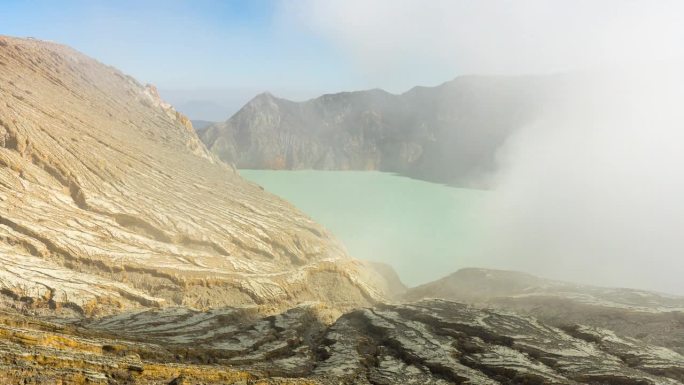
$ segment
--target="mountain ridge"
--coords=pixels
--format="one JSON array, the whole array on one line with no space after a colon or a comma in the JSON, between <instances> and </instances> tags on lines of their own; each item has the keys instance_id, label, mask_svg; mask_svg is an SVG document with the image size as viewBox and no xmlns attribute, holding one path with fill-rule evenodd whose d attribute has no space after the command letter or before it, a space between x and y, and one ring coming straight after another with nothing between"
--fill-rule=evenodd
<instances>
[{"instance_id":1,"label":"mountain ridge","mask_svg":"<svg viewBox=\"0 0 684 385\"><path fill-rule=\"evenodd\" d=\"M512 383L657 385L681 383L684 379L684 358L676 351L683 324L678 317L666 325L661 318L642 318L643 314L669 315L659 296L630 296L634 293L573 290L526 274L472 269L435 283L442 297L464 297L470 304L441 299L406 299L427 294L406 289L389 266L354 260L326 230L283 200L242 179L232 167L217 160L198 139L189 120L160 98L156 89L63 45L0 36L0 382L12 384L288 384L381 384L412 383L508 384ZM591 297L611 299L600 306L611 311L605 319L584 306L569 307L580 314L569 318L567 304L584 305ZM623 336L635 322L651 325L653 335ZM503 300L495 289L521 281L513 295ZM641 297L650 313L628 306ZM534 297L544 302L509 303L511 299ZM274 104L267 96L261 103ZM545 296L553 288L556 296Z\"/></svg>"},{"instance_id":2,"label":"mountain ridge","mask_svg":"<svg viewBox=\"0 0 684 385\"><path fill-rule=\"evenodd\" d=\"M199 135L205 145L222 160L239 168L270 169L375 170L393 172L421 179L457 185L486 185L488 176L496 170L496 152L517 129L534 118L540 102L563 82L561 75L494 77L473 75L460 77L433 87L415 87L401 94L394 94L378 89L327 94L302 102L293 102L265 92L257 95L227 121L210 126Z\"/></svg>"}]
</instances>

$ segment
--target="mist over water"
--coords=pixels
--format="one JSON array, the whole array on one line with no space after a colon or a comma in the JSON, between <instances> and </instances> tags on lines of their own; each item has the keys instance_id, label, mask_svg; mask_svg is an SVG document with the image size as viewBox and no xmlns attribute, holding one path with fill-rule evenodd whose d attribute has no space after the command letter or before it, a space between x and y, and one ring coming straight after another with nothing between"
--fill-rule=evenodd
<instances>
[{"instance_id":1,"label":"mist over water","mask_svg":"<svg viewBox=\"0 0 684 385\"><path fill-rule=\"evenodd\" d=\"M485 255L492 257L498 255L497 263L504 267L524 270L556 278L609 286L639 287L684 294L684 244L681 232L684 227L684 154L682 150L684 135L684 114L679 103L684 97L681 74L662 68L658 71L625 72L579 76L571 88L565 89L563 101L545 107L538 120L522 127L499 152L500 171L495 179L494 192L488 205L491 241Z\"/></svg>"},{"instance_id":2,"label":"mist over water","mask_svg":"<svg viewBox=\"0 0 684 385\"><path fill-rule=\"evenodd\" d=\"M286 2L283 14L297 20L347 50L370 81L388 85L389 79L410 79L416 68L441 73L446 67L458 74L560 74L566 78L551 99L542 103L538 116L515 132L498 152L498 172L493 176L492 190L483 210L485 234L476 259L478 265L527 271L549 277L598 285L643 288L684 294L684 122L682 70L684 66L684 26L679 19L684 12L684 3L676 1L524 1L378 1L369 6L360 1L310 2L298 7ZM415 263L429 263L429 256L422 256Z\"/></svg>"},{"instance_id":3,"label":"mist over water","mask_svg":"<svg viewBox=\"0 0 684 385\"><path fill-rule=\"evenodd\" d=\"M462 189L413 179L388 173L365 171L326 171L308 170L286 171L262 170L239 170L242 176L261 185L267 190L289 201L323 225L343 243L350 254L357 258L390 264L396 271L405 284L412 286L430 282L458 269L479 264L478 251L482 250L484 217L483 210L489 192L481 190Z\"/></svg>"},{"instance_id":4,"label":"mist over water","mask_svg":"<svg viewBox=\"0 0 684 385\"><path fill-rule=\"evenodd\" d=\"M461 268L472 267L519 270L546 277L594 285L638 288L684 294L684 240L681 233L684 228L684 110L679 106L684 97L684 83L678 71L662 66L659 71L576 72L544 77L544 96L537 105L534 117L514 131L497 152L497 171L488 177L490 188L487 192L450 187L377 172L283 171L242 171L243 175L288 200L326 226L346 245L353 257L390 263L408 285L415 285L439 278Z\"/></svg>"}]
</instances>

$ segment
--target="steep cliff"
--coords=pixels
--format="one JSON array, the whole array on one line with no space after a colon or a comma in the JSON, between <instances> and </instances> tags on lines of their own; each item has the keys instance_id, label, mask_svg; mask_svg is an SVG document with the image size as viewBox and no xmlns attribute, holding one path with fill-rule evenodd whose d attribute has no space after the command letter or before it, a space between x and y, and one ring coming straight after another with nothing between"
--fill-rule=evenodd
<instances>
[{"instance_id":1,"label":"steep cliff","mask_svg":"<svg viewBox=\"0 0 684 385\"><path fill-rule=\"evenodd\" d=\"M436 87L417 87L401 95L394 95L381 90L374 90L324 95L318 98L299 103L281 99L267 93L258 95L227 121L210 126L201 132L201 138L208 148L226 162L234 164L239 168L274 169L295 169L376 170L396 172L422 179L464 185L485 183L484 179L495 169L495 152L515 130L533 119L538 108L548 99L553 89L563 82L559 77L498 77L464 76Z\"/></svg>"},{"instance_id":2,"label":"steep cliff","mask_svg":"<svg viewBox=\"0 0 684 385\"><path fill-rule=\"evenodd\" d=\"M322 300L344 308L371 303L382 297L382 279L348 256L328 232L286 202L241 179L232 168L215 159L198 139L189 120L160 99L154 86L144 86L128 76L64 46L42 41L0 37L0 287L3 301L17 307L49 308L86 314L115 312L127 307L183 305L198 308L255 303L275 310L308 300Z\"/></svg>"}]
</instances>

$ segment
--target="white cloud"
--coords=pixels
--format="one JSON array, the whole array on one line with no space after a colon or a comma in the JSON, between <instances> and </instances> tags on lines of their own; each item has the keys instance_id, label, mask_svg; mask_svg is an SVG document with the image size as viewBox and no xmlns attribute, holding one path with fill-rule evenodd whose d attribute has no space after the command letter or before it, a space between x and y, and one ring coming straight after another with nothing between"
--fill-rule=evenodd
<instances>
[{"instance_id":1,"label":"white cloud","mask_svg":"<svg viewBox=\"0 0 684 385\"><path fill-rule=\"evenodd\" d=\"M394 0L355 0L311 1L283 2L282 15L336 44L373 83L397 91L416 84L445 81L444 74L536 74L594 68L592 77L577 80L564 96L565 103L547 107L538 119L512 137L501 153L501 168L490 204L490 242L482 254L482 265L519 269L553 277L597 284L648 288L684 293L684 197L684 109L684 81L681 75L684 61L684 1L608 0L443 0L420 1Z\"/></svg>"},{"instance_id":2,"label":"white cloud","mask_svg":"<svg viewBox=\"0 0 684 385\"><path fill-rule=\"evenodd\" d=\"M574 93L566 95L566 102L544 111L539 120L516 133L501 151L501 166L496 187L489 203L490 242L482 256L488 263L503 267L528 271L556 278L608 286L639 287L684 294L684 244L681 232L684 227L684 168L684 112L680 105L684 97L684 80L681 74L662 68L657 72L645 72L638 75L578 79L574 85Z\"/></svg>"},{"instance_id":3,"label":"white cloud","mask_svg":"<svg viewBox=\"0 0 684 385\"><path fill-rule=\"evenodd\" d=\"M684 60L684 47L681 43L684 33L680 15L684 14L684 1L579 0L374 0L282 1L280 15L294 25L302 26L335 44L354 59L359 69L373 83L392 89L407 87L406 80L432 79L431 70L435 75L452 77L461 74L507 74L552 72L588 67L622 65L645 61ZM416 74L417 70L429 73Z\"/></svg>"}]
</instances>

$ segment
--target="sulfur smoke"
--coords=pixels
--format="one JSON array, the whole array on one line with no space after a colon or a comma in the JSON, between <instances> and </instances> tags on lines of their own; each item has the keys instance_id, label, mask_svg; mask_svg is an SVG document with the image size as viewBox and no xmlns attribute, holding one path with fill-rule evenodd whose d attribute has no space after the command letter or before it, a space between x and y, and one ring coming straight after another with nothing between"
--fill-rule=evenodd
<instances>
[{"instance_id":1,"label":"sulfur smoke","mask_svg":"<svg viewBox=\"0 0 684 385\"><path fill-rule=\"evenodd\" d=\"M510 137L498 154L499 171L494 178L494 188L486 207L487 239L479 256L482 266L522 270L554 278L601 285L644 288L684 294L684 82L681 74L684 67L684 25L679 18L684 12L684 3L676 1L556 1L534 0L504 1L347 1L282 3L282 16L329 39L350 56L373 85L396 90L418 83L435 83L445 70L455 74L559 74L560 84L553 85L553 97L540 103L539 114Z\"/></svg>"},{"instance_id":2,"label":"sulfur smoke","mask_svg":"<svg viewBox=\"0 0 684 385\"><path fill-rule=\"evenodd\" d=\"M684 294L684 244L681 232L684 227L684 151L684 110L680 107L684 96L683 79L677 70L662 67L657 71L645 70L636 72L594 73L572 77L572 84L562 89L562 97L544 108L537 121L523 127L510 138L499 154L500 167L488 207L489 240L482 257L501 267L525 270L551 277L607 286L639 287Z\"/></svg>"}]
</instances>

